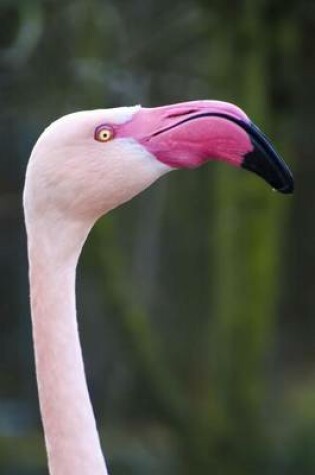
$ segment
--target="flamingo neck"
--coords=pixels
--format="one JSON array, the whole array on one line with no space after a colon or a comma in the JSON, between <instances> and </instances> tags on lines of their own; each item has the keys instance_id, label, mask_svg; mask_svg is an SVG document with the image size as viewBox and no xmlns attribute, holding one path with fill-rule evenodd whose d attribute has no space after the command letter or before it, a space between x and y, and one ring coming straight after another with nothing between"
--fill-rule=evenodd
<instances>
[{"instance_id":1,"label":"flamingo neck","mask_svg":"<svg viewBox=\"0 0 315 475\"><path fill-rule=\"evenodd\" d=\"M40 405L50 472L51 475L107 475L106 465L103 457L87 386L77 323L75 297L75 278L77 262L83 245L91 227L76 222L55 232L53 227L27 225L32 322L36 370Z\"/></svg>"}]
</instances>

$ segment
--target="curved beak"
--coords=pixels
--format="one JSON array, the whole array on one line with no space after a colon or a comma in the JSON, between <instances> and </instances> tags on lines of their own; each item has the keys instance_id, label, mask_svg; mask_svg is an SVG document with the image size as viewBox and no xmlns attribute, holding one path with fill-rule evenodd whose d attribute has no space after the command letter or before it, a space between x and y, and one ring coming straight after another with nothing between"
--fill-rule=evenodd
<instances>
[{"instance_id":1,"label":"curved beak","mask_svg":"<svg viewBox=\"0 0 315 475\"><path fill-rule=\"evenodd\" d=\"M253 123L245 124L244 122L243 126L249 135L253 146L253 150L245 154L241 167L251 171L262 177L275 189L282 193L286 194L293 193L294 189L294 182L292 174L289 168L273 147L265 135Z\"/></svg>"},{"instance_id":2,"label":"curved beak","mask_svg":"<svg viewBox=\"0 0 315 475\"><path fill-rule=\"evenodd\" d=\"M212 160L219 160L224 161L234 166L245 168L259 175L275 189L282 193L292 193L294 188L293 178L289 168L275 150L264 134L254 125L243 111L233 104L217 101L209 101L205 100L189 102L154 108L141 108L135 115L133 119L122 128L120 135L134 138L144 146L157 159L173 168L194 168Z\"/></svg>"}]
</instances>

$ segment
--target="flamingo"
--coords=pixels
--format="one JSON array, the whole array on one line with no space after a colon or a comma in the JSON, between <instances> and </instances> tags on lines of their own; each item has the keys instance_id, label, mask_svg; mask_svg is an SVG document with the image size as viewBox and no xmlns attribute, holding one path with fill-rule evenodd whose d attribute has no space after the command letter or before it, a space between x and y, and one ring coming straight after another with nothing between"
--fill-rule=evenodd
<instances>
[{"instance_id":1,"label":"flamingo","mask_svg":"<svg viewBox=\"0 0 315 475\"><path fill-rule=\"evenodd\" d=\"M75 277L77 263L84 243L95 222L106 213L129 200L171 170L196 167L215 159L250 170L261 176L274 188L283 193L293 193L293 179L289 169L265 137L242 110L233 104L217 101L202 100L151 108L137 106L74 112L56 120L42 133L33 149L27 168L24 192L24 208L27 234L32 325L36 372L39 398L50 475L108 475L106 464L103 456L87 385L77 324L75 294Z\"/></svg>"}]
</instances>

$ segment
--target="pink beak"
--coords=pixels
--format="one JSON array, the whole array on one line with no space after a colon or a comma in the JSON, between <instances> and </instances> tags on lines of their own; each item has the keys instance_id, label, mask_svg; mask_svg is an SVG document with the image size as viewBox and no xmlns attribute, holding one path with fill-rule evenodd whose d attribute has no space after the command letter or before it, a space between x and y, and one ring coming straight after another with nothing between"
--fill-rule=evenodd
<instances>
[{"instance_id":1,"label":"pink beak","mask_svg":"<svg viewBox=\"0 0 315 475\"><path fill-rule=\"evenodd\" d=\"M242 167L250 170L264 178L272 187L283 193L292 193L294 188L293 177L288 167L276 152L268 140L262 133L250 120L244 112L235 105L223 102L203 100L189 102L154 108L141 108L135 115L131 121L119 127L117 135L123 137L130 136L139 141L152 154L160 161L174 168L194 168L212 160L219 160L227 162L232 165Z\"/></svg>"}]
</instances>

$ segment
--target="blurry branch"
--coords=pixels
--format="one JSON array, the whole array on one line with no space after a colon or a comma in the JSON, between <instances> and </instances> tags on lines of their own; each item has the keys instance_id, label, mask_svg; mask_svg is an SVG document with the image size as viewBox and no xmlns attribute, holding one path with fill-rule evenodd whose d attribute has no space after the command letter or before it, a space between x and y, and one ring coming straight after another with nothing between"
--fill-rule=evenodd
<instances>
[{"instance_id":1,"label":"blurry branch","mask_svg":"<svg viewBox=\"0 0 315 475\"><path fill-rule=\"evenodd\" d=\"M109 217L101 221L96 228L96 239L100 239L100 245L97 246L100 262L100 271L106 284L106 300L112 304L116 310L115 319L120 319L120 323L133 350L133 354L137 361L151 389L152 395L167 417L176 427L185 427L189 418L189 405L186 399L184 390L179 385L174 375L170 372L169 367L163 357L163 352L155 332L151 327L145 307L139 303L139 299L135 298L136 293L132 279L126 279L121 251L117 245L114 234L115 232L112 221ZM104 238L110 241L104 247Z\"/></svg>"},{"instance_id":2,"label":"blurry branch","mask_svg":"<svg viewBox=\"0 0 315 475\"><path fill-rule=\"evenodd\" d=\"M76 82L80 82L84 87L94 84L96 88L104 89L104 81L106 77L106 88L109 92L108 96L119 97L119 104L133 104L136 98L136 102L145 97L149 82L147 76L138 74L128 69L123 68L119 66L117 60L114 64L109 61L105 63L101 59L86 57L73 60L71 65Z\"/></svg>"},{"instance_id":3,"label":"blurry branch","mask_svg":"<svg viewBox=\"0 0 315 475\"><path fill-rule=\"evenodd\" d=\"M105 288L107 306L114 306L115 320L118 320L126 336L131 349L131 354L137 363L136 367L140 370L150 391L152 398L160 409L165 419L176 432L181 444L184 459L188 462L187 474L192 466L199 473L206 469L216 469L216 465L212 460L213 453L210 441L215 440L217 426L221 431L223 414L213 397L209 396L208 405L212 410L212 425L209 426L209 420L206 414L200 410L198 402L194 403L189 396L191 392L189 388L180 386L177 376L171 370L172 365L165 359L167 353L163 348L157 335L157 330L150 323L150 318L147 311L146 299L141 299L135 287L139 284L138 277L134 280L132 274L126 278L123 254L116 242L115 235L117 228L112 216L108 216L97 225L94 233L100 272ZM218 425L215 420L220 421Z\"/></svg>"},{"instance_id":4,"label":"blurry branch","mask_svg":"<svg viewBox=\"0 0 315 475\"><path fill-rule=\"evenodd\" d=\"M134 249L132 259L132 281L137 281L137 290L133 289L137 299L148 312L153 308L158 292L158 277L159 263L161 259L162 246L161 245L161 237L163 217L167 202L167 181L162 179L162 182L147 194L147 199L140 201L139 217L134 242Z\"/></svg>"},{"instance_id":5,"label":"blurry branch","mask_svg":"<svg viewBox=\"0 0 315 475\"><path fill-rule=\"evenodd\" d=\"M150 33L146 35L146 40L144 43L142 35L140 40L131 50L127 43L123 47L128 53L122 56L122 60L123 64L128 64L136 62L146 57L150 57L151 53L159 51L163 52L163 55L167 61L169 55L173 56L175 51L171 48L169 49L161 48L160 45L165 42L165 38L167 38L171 41L182 45L183 41L194 41L196 37L195 25L198 25L198 30L203 28L202 27L201 17L202 13L195 4L193 9L186 8L185 11L176 4L172 11L168 10L164 18L160 18L159 24L159 28L151 29ZM187 32L191 32L191 36L187 38ZM197 35L200 40L200 30ZM176 30L176 35L172 34ZM130 38L126 38L128 42Z\"/></svg>"},{"instance_id":6,"label":"blurry branch","mask_svg":"<svg viewBox=\"0 0 315 475\"><path fill-rule=\"evenodd\" d=\"M15 40L11 46L1 52L1 59L14 68L18 68L27 63L40 40L43 30L43 8L39 0L31 0L33 1L17 2L16 8L19 14L19 28Z\"/></svg>"},{"instance_id":7,"label":"blurry branch","mask_svg":"<svg viewBox=\"0 0 315 475\"><path fill-rule=\"evenodd\" d=\"M77 35L79 48L71 63L74 79L88 85L92 80L96 87L105 87L113 94L121 95L121 101L146 97L150 81L153 76L156 83L167 76L166 69L178 82L185 75L191 80L191 68L177 71L177 55L182 55L184 50L191 49L202 40L203 31L202 12L195 6L183 10L178 4L167 9L167 14L161 10L157 15L158 27L150 28L156 2L149 0L144 8L140 3L132 8L127 7L123 9L113 2L109 2L101 12L98 20L94 22L88 18L94 17L93 5L94 1L88 6L76 8L74 12L76 16L85 14L85 20L77 30ZM199 71L193 71L192 76L199 79ZM85 39L90 32L93 27L93 38ZM169 39L167 49L164 45L167 37ZM110 50L115 50L114 56ZM84 38L84 45L80 44Z\"/></svg>"}]
</instances>

